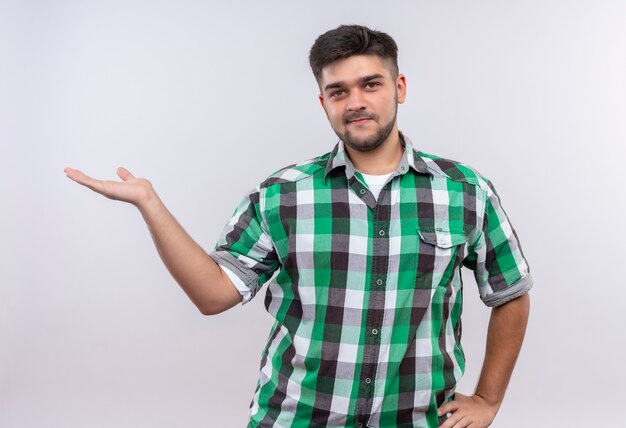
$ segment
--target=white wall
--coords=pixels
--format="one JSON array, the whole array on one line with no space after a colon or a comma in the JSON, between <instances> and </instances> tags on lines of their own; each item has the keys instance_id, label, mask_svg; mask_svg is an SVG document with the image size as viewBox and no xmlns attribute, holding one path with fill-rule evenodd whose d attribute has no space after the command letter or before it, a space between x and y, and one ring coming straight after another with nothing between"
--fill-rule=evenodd
<instances>
[{"instance_id":1,"label":"white wall","mask_svg":"<svg viewBox=\"0 0 626 428\"><path fill-rule=\"evenodd\" d=\"M63 168L69 164L99 178L113 178L118 164L151 181L185 228L205 247L210 249L243 193L281 166L326 152L337 142L317 101L317 89L307 64L308 49L319 34L342 23L361 23L390 33L399 43L401 68L408 78L409 98L400 110L399 125L421 150L469 163L494 181L519 235L535 280L528 337L495 427L599 426L614 421L623 397L625 347L623 302L626 297L621 262L626 235L619 219L624 217L623 157L626 134L626 3L619 1L396 1L224 1L0 1L0 427L157 427L244 426L257 377L260 353L272 321L263 308L264 290L250 304L214 317L202 317L162 266L141 217L132 207L105 199L65 179ZM464 341L469 364L460 391L471 393L480 368L489 311L481 305L470 274L466 274Z\"/></svg>"}]
</instances>

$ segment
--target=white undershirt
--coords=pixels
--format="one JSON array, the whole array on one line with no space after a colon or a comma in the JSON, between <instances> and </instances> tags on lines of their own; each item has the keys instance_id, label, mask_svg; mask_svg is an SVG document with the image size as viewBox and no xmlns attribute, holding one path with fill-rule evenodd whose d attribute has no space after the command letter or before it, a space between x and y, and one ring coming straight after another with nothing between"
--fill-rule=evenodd
<instances>
[{"instance_id":1,"label":"white undershirt","mask_svg":"<svg viewBox=\"0 0 626 428\"><path fill-rule=\"evenodd\" d=\"M361 173L368 187L373 194L376 200L377 199L381 191L387 180L393 172L381 175L373 175Z\"/></svg>"}]
</instances>

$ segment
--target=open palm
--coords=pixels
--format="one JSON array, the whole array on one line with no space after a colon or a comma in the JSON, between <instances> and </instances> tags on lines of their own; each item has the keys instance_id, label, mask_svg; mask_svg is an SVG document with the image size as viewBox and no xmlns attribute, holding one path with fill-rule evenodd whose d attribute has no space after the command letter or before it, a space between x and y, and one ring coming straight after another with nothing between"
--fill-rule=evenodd
<instances>
[{"instance_id":1,"label":"open palm","mask_svg":"<svg viewBox=\"0 0 626 428\"><path fill-rule=\"evenodd\" d=\"M148 199L152 188L151 183L146 179L134 177L127 169L120 167L117 170L117 174L122 180L121 182L108 180L99 180L91 177L78 170L68 167L64 169L68 178L108 198L126 202L139 206Z\"/></svg>"}]
</instances>

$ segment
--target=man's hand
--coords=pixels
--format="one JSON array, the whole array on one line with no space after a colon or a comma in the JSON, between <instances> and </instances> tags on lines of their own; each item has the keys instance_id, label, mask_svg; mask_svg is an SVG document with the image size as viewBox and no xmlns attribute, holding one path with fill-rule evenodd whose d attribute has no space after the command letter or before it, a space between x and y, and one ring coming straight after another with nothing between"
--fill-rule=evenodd
<instances>
[{"instance_id":1,"label":"man's hand","mask_svg":"<svg viewBox=\"0 0 626 428\"><path fill-rule=\"evenodd\" d=\"M101 194L110 199L118 200L130 203L140 208L148 202L154 196L154 191L151 184L148 180L134 177L129 171L122 167L117 168L117 174L123 181L119 182L107 180L98 180L88 176L80 171L68 167L64 170L68 178L96 192Z\"/></svg>"},{"instance_id":2,"label":"man's hand","mask_svg":"<svg viewBox=\"0 0 626 428\"><path fill-rule=\"evenodd\" d=\"M490 426L495 417L499 406L495 404L490 404L483 398L477 395L471 396L466 396L459 393L455 393L455 399L442 405L439 409L439 416L449 413L453 413L439 428L460 428L464 427L477 428L484 428Z\"/></svg>"}]
</instances>

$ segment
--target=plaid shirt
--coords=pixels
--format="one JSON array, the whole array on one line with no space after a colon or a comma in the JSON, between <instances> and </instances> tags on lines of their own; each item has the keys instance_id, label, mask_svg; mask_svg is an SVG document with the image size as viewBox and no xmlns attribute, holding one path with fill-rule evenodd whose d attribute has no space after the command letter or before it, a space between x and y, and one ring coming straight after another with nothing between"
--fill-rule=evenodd
<instances>
[{"instance_id":1,"label":"plaid shirt","mask_svg":"<svg viewBox=\"0 0 626 428\"><path fill-rule=\"evenodd\" d=\"M526 293L533 284L520 245L492 184L468 166L414 150L410 141L403 136L404 155L376 200L360 174L351 164L341 140L330 153L277 171L244 197L210 255L238 281L245 305L269 279L264 306L275 319L262 355L259 378L251 404L249 427L353 427L438 426L437 407L451 398L466 365L461 340L462 287L461 266L473 269L483 303L493 307Z\"/></svg>"}]
</instances>

